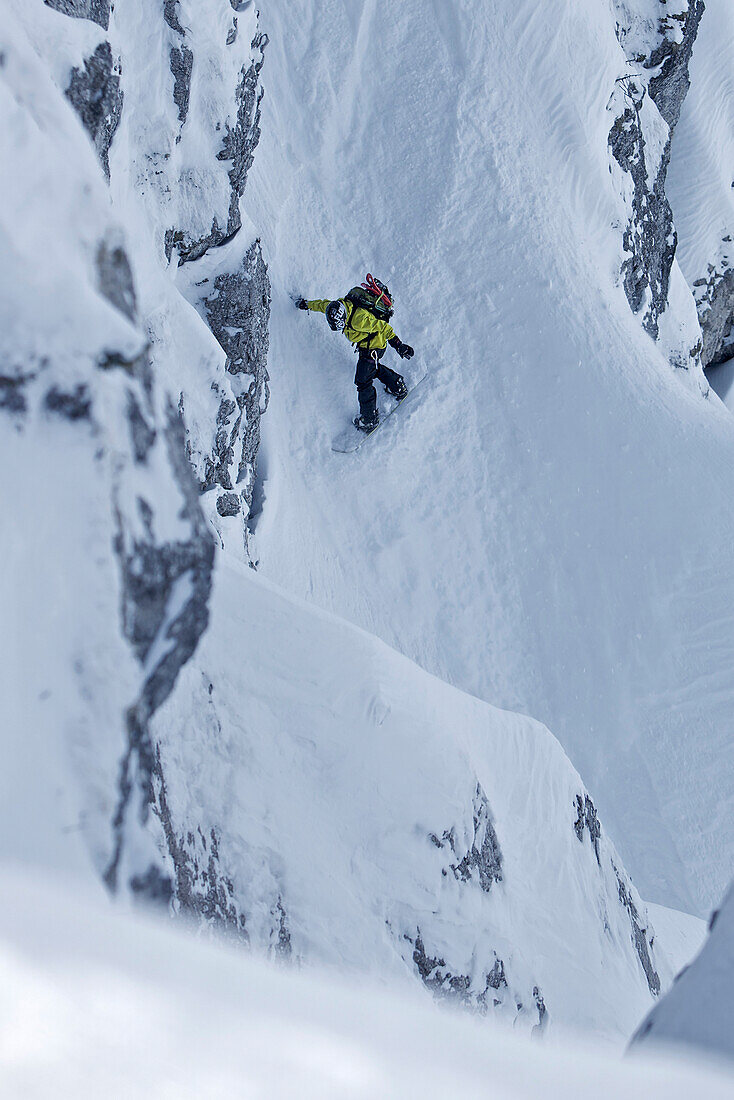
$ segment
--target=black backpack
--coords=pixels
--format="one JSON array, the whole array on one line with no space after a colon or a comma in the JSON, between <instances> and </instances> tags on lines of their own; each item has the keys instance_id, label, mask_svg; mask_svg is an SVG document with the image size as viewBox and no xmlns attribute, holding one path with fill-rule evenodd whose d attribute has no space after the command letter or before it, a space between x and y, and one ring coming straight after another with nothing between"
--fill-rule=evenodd
<instances>
[{"instance_id":1,"label":"black backpack","mask_svg":"<svg viewBox=\"0 0 734 1100\"><path fill-rule=\"evenodd\" d=\"M377 319L383 321L389 321L394 312L392 300L386 285L375 279L368 273L364 284L353 287L347 294L344 300L352 303L356 307L364 309Z\"/></svg>"}]
</instances>

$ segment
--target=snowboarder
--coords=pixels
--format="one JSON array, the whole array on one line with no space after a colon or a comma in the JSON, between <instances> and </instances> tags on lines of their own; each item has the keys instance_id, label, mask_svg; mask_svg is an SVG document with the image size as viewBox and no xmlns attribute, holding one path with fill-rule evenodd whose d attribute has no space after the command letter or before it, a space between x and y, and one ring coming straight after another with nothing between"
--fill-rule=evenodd
<instances>
[{"instance_id":1,"label":"snowboarder","mask_svg":"<svg viewBox=\"0 0 734 1100\"><path fill-rule=\"evenodd\" d=\"M299 297L295 303L298 309L324 313L331 330L343 333L353 345L358 358L354 382L358 392L360 414L354 421L356 427L365 432L373 431L379 422L373 379L377 378L384 386L387 392L399 400L403 399L408 391L403 377L380 362L389 343L401 358L410 359L414 354L414 348L400 341L389 322L393 312L393 303L387 287L367 273L365 284L351 289L343 298L332 300L308 300Z\"/></svg>"}]
</instances>

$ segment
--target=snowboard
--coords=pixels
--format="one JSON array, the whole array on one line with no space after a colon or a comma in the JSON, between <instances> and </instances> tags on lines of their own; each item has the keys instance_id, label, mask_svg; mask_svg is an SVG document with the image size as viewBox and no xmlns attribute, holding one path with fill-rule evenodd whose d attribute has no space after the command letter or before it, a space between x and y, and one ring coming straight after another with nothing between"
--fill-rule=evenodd
<instances>
[{"instance_id":1,"label":"snowboard","mask_svg":"<svg viewBox=\"0 0 734 1100\"><path fill-rule=\"evenodd\" d=\"M403 405L410 400L416 388L428 377L424 374L415 382L410 384L406 396L399 401L394 400L390 408L382 412L377 426L369 432L364 432L353 425L335 439L332 445L332 450L341 453L348 453L356 451L370 438L376 434L390 417Z\"/></svg>"}]
</instances>

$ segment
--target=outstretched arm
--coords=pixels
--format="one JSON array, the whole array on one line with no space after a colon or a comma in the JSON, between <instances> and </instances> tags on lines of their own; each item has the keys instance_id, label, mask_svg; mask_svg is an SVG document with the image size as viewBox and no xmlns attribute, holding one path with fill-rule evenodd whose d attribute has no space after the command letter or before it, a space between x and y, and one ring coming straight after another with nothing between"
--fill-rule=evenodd
<instances>
[{"instance_id":1,"label":"outstretched arm","mask_svg":"<svg viewBox=\"0 0 734 1100\"><path fill-rule=\"evenodd\" d=\"M325 313L327 307L332 299L312 300L306 300L303 298L298 298L295 303L296 307L303 310L308 310L316 312Z\"/></svg>"}]
</instances>

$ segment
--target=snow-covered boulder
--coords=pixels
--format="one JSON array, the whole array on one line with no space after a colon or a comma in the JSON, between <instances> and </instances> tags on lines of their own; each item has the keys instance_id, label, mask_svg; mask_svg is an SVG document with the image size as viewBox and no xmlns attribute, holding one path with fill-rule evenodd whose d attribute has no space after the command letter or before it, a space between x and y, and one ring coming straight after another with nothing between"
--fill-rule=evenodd
<instances>
[{"instance_id":1,"label":"snow-covered boulder","mask_svg":"<svg viewBox=\"0 0 734 1100\"><path fill-rule=\"evenodd\" d=\"M719 909L714 912L710 921L710 933L699 955L677 977L673 986L652 1011L634 1037L633 1048L675 1044L734 1059L734 888L730 888Z\"/></svg>"}]
</instances>

